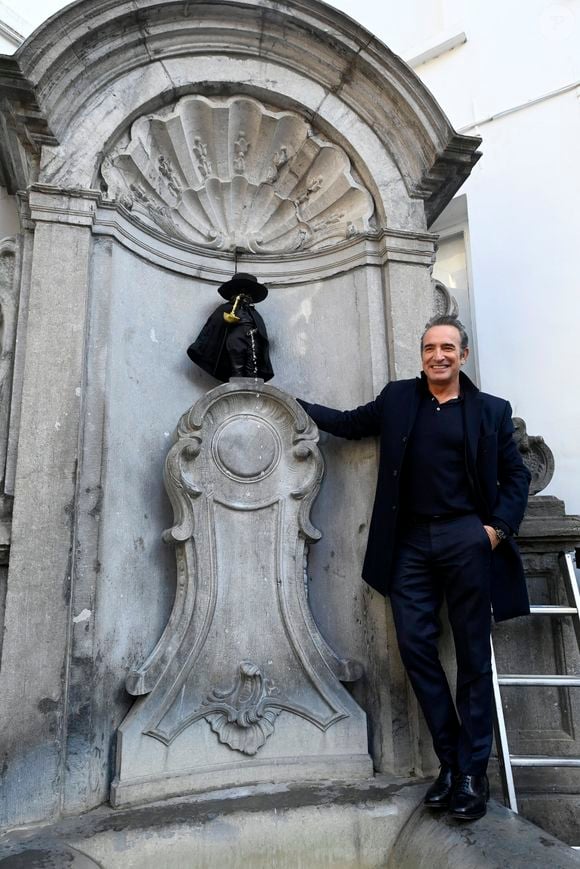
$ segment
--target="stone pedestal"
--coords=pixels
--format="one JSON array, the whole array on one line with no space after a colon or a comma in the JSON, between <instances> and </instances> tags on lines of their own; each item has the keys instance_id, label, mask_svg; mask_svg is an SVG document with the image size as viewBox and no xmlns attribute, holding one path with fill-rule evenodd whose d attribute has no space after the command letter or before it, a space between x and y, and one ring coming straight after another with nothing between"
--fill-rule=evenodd
<instances>
[{"instance_id":1,"label":"stone pedestal","mask_svg":"<svg viewBox=\"0 0 580 869\"><path fill-rule=\"evenodd\" d=\"M165 485L174 508L175 524L163 537L176 548L178 582L174 607L165 632L147 661L128 675L127 691L144 697L137 701L119 730L117 768L111 796L114 806L219 787L268 781L363 778L373 774L367 747L366 716L339 682L359 678L362 666L339 658L321 636L310 613L305 580L305 543L321 537L308 518L324 471L315 426L292 398L259 380L238 379L210 391L183 416L165 466Z\"/></svg>"}]
</instances>

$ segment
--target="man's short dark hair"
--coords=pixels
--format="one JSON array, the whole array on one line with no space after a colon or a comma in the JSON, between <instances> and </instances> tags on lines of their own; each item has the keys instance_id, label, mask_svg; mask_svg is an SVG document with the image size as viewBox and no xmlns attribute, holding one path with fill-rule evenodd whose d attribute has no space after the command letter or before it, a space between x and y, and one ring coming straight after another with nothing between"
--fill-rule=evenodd
<instances>
[{"instance_id":1,"label":"man's short dark hair","mask_svg":"<svg viewBox=\"0 0 580 869\"><path fill-rule=\"evenodd\" d=\"M468 335L464 326L458 318L451 315L436 315L429 320L426 325L421 337L421 350L422 352L424 337L428 330L436 326L452 326L456 328L460 335L460 349L462 353L468 348L469 340Z\"/></svg>"}]
</instances>

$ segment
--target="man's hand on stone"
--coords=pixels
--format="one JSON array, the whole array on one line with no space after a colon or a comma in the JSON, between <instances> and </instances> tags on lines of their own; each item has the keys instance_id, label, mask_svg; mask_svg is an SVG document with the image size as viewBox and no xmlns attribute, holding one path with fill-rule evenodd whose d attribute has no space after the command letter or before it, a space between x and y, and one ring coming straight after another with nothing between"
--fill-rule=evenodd
<instances>
[{"instance_id":1,"label":"man's hand on stone","mask_svg":"<svg viewBox=\"0 0 580 869\"><path fill-rule=\"evenodd\" d=\"M493 527L488 525L483 525L484 528L489 538L492 549L493 551L497 547L500 541L498 535Z\"/></svg>"}]
</instances>

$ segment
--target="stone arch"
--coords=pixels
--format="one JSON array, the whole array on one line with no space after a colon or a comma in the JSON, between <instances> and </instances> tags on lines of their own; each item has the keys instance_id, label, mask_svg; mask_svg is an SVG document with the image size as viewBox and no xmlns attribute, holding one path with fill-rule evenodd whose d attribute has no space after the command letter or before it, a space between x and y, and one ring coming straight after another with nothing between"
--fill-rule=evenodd
<instances>
[{"instance_id":1,"label":"stone arch","mask_svg":"<svg viewBox=\"0 0 580 869\"><path fill-rule=\"evenodd\" d=\"M406 210L424 201L428 222L435 216L469 172L476 158L478 139L457 135L428 91L403 62L363 28L320 2L287 2L271 7L260 0L239 4L234 0L197 4L143 0L119 2L80 0L46 22L15 55L20 70L32 85L41 110L59 146L46 146L38 180L47 183L88 187L95 178L97 153L121 128L154 105L189 92L229 92L241 82L249 92L266 91L277 107L294 101L314 125L333 129L346 141L357 140L361 158L376 183L386 213L394 213L394 201L401 202L401 190L393 197L392 189L402 182L410 200ZM117 99L114 108L102 96L114 87ZM393 226L403 228L404 216L395 214Z\"/></svg>"},{"instance_id":2,"label":"stone arch","mask_svg":"<svg viewBox=\"0 0 580 869\"><path fill-rule=\"evenodd\" d=\"M396 221L396 216L387 222L384 198L379 187L388 177L391 189L403 190L404 186L396 168L387 154L379 175L375 177L376 168L369 154L381 152L382 147L372 131L368 130L368 154L349 135L348 127L336 126L304 104L299 97L305 83L297 77L295 89L282 92L267 89L258 84L250 84L231 80L191 82L187 87L157 93L135 108L108 136L101 149L94 158L90 186L98 189L100 183L102 159L140 118L166 112L189 96L212 100L216 98L224 100L238 98L256 101L273 112L289 112L300 116L316 135L322 136L344 152L356 172L361 184L369 190L375 202L377 225L384 226ZM386 202L396 202L397 197L391 192Z\"/></svg>"}]
</instances>

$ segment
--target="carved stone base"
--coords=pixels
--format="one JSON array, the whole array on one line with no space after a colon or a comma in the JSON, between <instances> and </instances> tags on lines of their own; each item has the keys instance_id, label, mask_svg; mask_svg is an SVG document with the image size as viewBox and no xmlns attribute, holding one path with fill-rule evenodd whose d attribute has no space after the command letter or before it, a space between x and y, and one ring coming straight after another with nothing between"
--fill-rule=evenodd
<instances>
[{"instance_id":1,"label":"carved stone base","mask_svg":"<svg viewBox=\"0 0 580 869\"><path fill-rule=\"evenodd\" d=\"M263 782L368 777L373 771L367 748L366 716L339 682L361 675L355 662L342 660L332 651L318 631L309 609L305 580L305 542L321 536L309 521L310 506L319 488L323 470L315 426L292 398L258 380L239 379L214 389L182 417L166 462L165 483L175 511L175 525L163 537L176 545L178 580L174 609L162 638L144 665L128 674L127 690L141 697L118 730L117 775L112 785L111 800L115 806L213 788Z\"/></svg>"}]
</instances>

